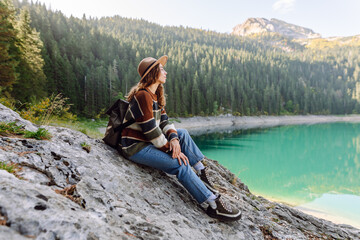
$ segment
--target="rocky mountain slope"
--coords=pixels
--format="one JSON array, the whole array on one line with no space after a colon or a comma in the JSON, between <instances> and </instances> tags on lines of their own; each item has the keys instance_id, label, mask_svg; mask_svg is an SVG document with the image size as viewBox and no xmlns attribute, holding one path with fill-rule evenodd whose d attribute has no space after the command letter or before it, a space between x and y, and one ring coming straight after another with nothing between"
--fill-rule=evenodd
<instances>
[{"instance_id":1,"label":"rocky mountain slope","mask_svg":"<svg viewBox=\"0 0 360 240\"><path fill-rule=\"evenodd\" d=\"M210 174L218 186L221 193L234 205L242 210L242 219L232 223L225 223L209 218L174 177L153 169L135 164L123 158L100 140L92 139L82 133L64 128L52 127L45 127L53 135L51 140L26 139L13 136L0 136L0 161L8 163L16 163L21 169L15 175L0 169L0 239L85 239L89 240L98 239L231 239L360 239L360 230L346 225L339 225L307 215L288 206L269 201L261 197L254 196L242 182L226 169L213 160L207 159L206 163L211 169ZM15 122L24 126L29 130L35 130L39 127L20 118L18 114L0 104L0 122ZM80 146L84 142L91 147L89 153Z\"/></svg>"},{"instance_id":2,"label":"rocky mountain slope","mask_svg":"<svg viewBox=\"0 0 360 240\"><path fill-rule=\"evenodd\" d=\"M322 36L319 34L314 32L313 30L292 24L273 18L269 20L264 18L248 18L245 22L234 27L232 34L234 35L247 36L252 34L265 33L273 32L278 33L287 37L298 39L316 38L320 38Z\"/></svg>"}]
</instances>

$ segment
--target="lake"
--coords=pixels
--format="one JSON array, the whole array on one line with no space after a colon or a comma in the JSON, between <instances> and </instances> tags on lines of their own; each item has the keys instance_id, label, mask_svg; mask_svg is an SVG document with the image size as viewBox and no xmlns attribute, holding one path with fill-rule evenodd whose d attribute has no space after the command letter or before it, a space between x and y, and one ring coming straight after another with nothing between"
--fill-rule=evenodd
<instances>
[{"instance_id":1,"label":"lake","mask_svg":"<svg viewBox=\"0 0 360 240\"><path fill-rule=\"evenodd\" d=\"M242 180L249 188L252 193L263 196L269 199L295 206L302 211L339 223L349 224L360 228L360 124L346 123L323 124L285 126L262 129L237 130L229 132L207 134L193 137L198 146L207 157L218 161Z\"/></svg>"}]
</instances>

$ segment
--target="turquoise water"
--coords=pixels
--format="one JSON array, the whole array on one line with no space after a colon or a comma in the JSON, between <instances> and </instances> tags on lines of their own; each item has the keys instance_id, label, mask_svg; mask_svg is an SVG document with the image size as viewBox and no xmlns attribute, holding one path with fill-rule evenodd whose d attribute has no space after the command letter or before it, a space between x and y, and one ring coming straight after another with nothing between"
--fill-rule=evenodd
<instances>
[{"instance_id":1,"label":"turquoise water","mask_svg":"<svg viewBox=\"0 0 360 240\"><path fill-rule=\"evenodd\" d=\"M285 203L318 211L345 219L344 223L360 226L360 124L344 123L286 126L263 129L239 130L228 133L216 133L193 137L195 141L206 157L217 160L241 179L253 193L259 195Z\"/></svg>"}]
</instances>

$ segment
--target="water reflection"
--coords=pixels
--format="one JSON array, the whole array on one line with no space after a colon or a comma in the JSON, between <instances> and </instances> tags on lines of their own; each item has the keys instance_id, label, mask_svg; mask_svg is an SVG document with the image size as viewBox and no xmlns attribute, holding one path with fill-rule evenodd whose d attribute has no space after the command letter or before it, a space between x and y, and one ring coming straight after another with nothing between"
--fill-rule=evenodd
<instances>
[{"instance_id":1,"label":"water reflection","mask_svg":"<svg viewBox=\"0 0 360 240\"><path fill-rule=\"evenodd\" d=\"M265 129L251 129L220 133L214 133L193 137L196 142L205 155L218 161L229 169L247 184L252 192L281 201L297 205L308 203L330 192L340 194L360 195L360 124L344 123L333 123L331 124L324 124L289 126L277 127ZM360 201L356 206L360 210Z\"/></svg>"},{"instance_id":2,"label":"water reflection","mask_svg":"<svg viewBox=\"0 0 360 240\"><path fill-rule=\"evenodd\" d=\"M356 169L359 173L360 168L360 164L359 160L360 156L360 135L356 136L358 137L353 138L353 145L355 146L356 150L356 154L354 158L354 163L356 167Z\"/></svg>"},{"instance_id":3,"label":"water reflection","mask_svg":"<svg viewBox=\"0 0 360 240\"><path fill-rule=\"evenodd\" d=\"M356 208L360 203L360 196L351 195L347 194L323 194L323 195L311 202L298 206L297 208L303 211L308 213L319 217L328 219L336 223L347 224L353 225L355 227L360 228L360 223L359 219L360 213L360 208Z\"/></svg>"}]
</instances>

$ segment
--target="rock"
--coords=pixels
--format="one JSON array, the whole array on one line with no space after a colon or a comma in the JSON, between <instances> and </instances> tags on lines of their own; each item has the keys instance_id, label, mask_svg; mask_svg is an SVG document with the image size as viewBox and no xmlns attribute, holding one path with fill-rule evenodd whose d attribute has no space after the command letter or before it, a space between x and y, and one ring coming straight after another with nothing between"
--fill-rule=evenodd
<instances>
[{"instance_id":1,"label":"rock","mask_svg":"<svg viewBox=\"0 0 360 240\"><path fill-rule=\"evenodd\" d=\"M1 226L0 224L0 239L13 240L27 240L30 238L23 236L13 229L6 226Z\"/></svg>"},{"instance_id":2,"label":"rock","mask_svg":"<svg viewBox=\"0 0 360 240\"><path fill-rule=\"evenodd\" d=\"M100 140L92 139L82 133L68 129L45 126L52 136L52 140L41 140L0 137L0 161L16 163L23 168L15 175L0 169L0 218L6 223L0 225L0 239L85 239L245 239L307 239L314 236L320 239L332 238L347 239L360 239L360 230L346 225L337 225L330 222L312 217L288 206L276 203L252 194L244 183L216 161L207 158L205 163L210 169L209 173L219 187L221 194L237 207L241 209L243 214L241 220L231 223L220 222L207 216L192 197L178 182L176 178L154 169L135 164L123 158L113 149L106 145ZM28 129L38 127L22 119L15 113L1 105L0 120L27 124ZM84 142L92 147L89 153L80 146Z\"/></svg>"},{"instance_id":3,"label":"rock","mask_svg":"<svg viewBox=\"0 0 360 240\"><path fill-rule=\"evenodd\" d=\"M35 131L39 128L36 125L27 120L22 119L19 114L15 112L1 104L0 105L0 122L15 122L19 125L21 125L25 126L25 129L31 131Z\"/></svg>"}]
</instances>

